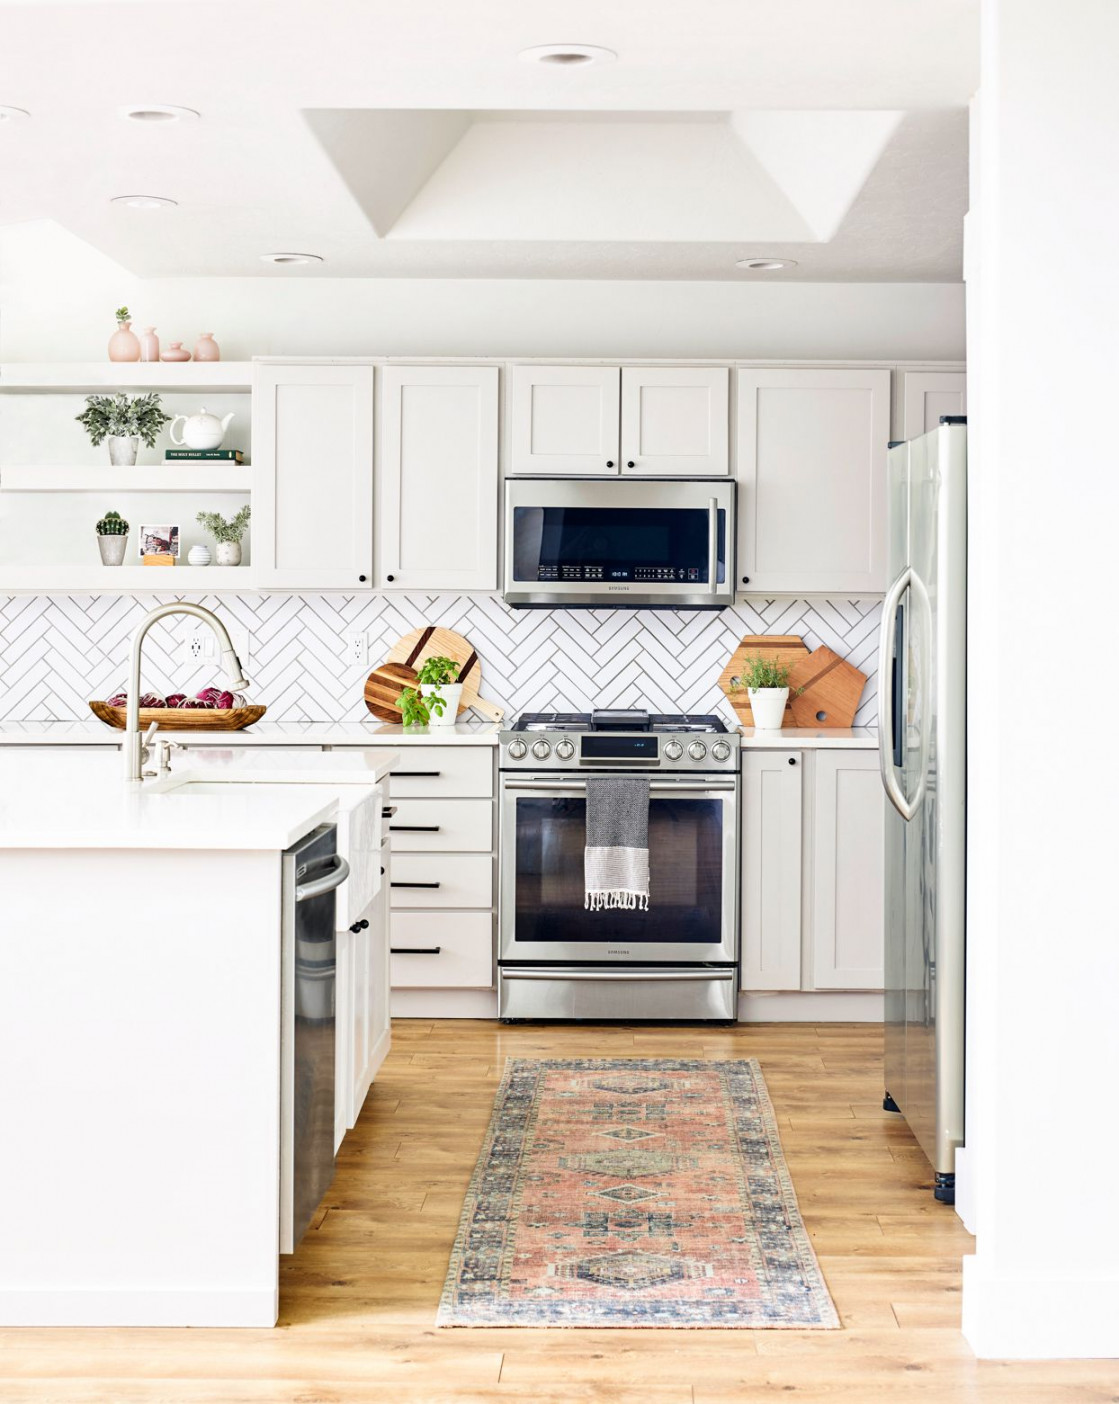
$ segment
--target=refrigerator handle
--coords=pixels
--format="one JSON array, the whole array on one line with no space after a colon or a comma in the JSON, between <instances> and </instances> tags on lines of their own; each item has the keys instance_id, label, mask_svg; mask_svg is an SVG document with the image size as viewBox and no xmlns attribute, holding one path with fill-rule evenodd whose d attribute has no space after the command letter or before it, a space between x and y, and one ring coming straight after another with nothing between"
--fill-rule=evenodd
<instances>
[{"instance_id":1,"label":"refrigerator handle","mask_svg":"<svg viewBox=\"0 0 1119 1404\"><path fill-rule=\"evenodd\" d=\"M879 758L882 783L888 798L902 818L908 822L916 813L920 801L911 804L905 797L899 784L894 765L894 730L898 720L895 716L892 671L890 664L895 646L895 619L903 594L915 578L912 569L906 568L899 575L888 590L884 603L881 624L877 683L878 691Z\"/></svg>"}]
</instances>

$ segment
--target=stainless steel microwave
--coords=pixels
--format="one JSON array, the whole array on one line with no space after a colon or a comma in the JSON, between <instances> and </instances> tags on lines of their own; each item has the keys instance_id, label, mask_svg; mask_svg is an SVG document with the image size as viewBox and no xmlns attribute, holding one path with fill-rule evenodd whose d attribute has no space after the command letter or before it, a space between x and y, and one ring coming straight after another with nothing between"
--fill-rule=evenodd
<instances>
[{"instance_id":1,"label":"stainless steel microwave","mask_svg":"<svg viewBox=\"0 0 1119 1404\"><path fill-rule=\"evenodd\" d=\"M505 479L505 541L504 600L517 607L616 607L720 609L734 603L736 485L731 479L605 479L533 477Z\"/></svg>"}]
</instances>

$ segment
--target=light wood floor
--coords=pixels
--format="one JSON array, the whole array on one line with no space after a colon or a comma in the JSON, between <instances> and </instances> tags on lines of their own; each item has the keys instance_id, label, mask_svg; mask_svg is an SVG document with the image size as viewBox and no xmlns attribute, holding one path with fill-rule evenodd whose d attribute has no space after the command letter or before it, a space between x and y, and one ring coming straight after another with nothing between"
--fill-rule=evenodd
<instances>
[{"instance_id":1,"label":"light wood floor","mask_svg":"<svg viewBox=\"0 0 1119 1404\"><path fill-rule=\"evenodd\" d=\"M68 1330L0 1331L0 1401L118 1404L140 1401L303 1404L472 1400L601 1401L605 1404L710 1404L782 1398L840 1404L1119 1401L1118 1363L977 1363L959 1333L960 1259L972 1244L953 1211L932 1201L929 1169L899 1118L882 1112L881 1029L868 1025L742 1026L733 1030L599 1027L503 1027L488 1022L404 1022L394 1026L394 1049L340 1155L336 1180L314 1229L282 1271L281 1325L274 1331ZM832 1332L660 1330L435 1330L432 1324L459 1213L505 1057L655 1056L758 1057L766 1075L799 1201L845 1329Z\"/></svg>"}]
</instances>

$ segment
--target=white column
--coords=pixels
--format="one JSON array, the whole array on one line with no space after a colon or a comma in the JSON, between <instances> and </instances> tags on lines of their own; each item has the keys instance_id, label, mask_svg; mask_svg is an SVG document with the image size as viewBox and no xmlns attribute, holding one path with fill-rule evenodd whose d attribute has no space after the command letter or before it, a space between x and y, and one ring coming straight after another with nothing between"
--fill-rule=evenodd
<instances>
[{"instance_id":1,"label":"white column","mask_svg":"<svg viewBox=\"0 0 1119 1404\"><path fill-rule=\"evenodd\" d=\"M1111 421L1119 390L1119 2L1109 0L983 0L981 84L974 124L974 188L967 243L970 397L970 516L968 1144L961 1171L963 1197L978 1233L976 1254L965 1262L964 1332L981 1357L1119 1356L1119 822L1119 745L1105 723L1119 680L1112 628L1119 549L1119 453ZM1071 721L1049 722L1049 701L1071 701Z\"/></svg>"}]
</instances>

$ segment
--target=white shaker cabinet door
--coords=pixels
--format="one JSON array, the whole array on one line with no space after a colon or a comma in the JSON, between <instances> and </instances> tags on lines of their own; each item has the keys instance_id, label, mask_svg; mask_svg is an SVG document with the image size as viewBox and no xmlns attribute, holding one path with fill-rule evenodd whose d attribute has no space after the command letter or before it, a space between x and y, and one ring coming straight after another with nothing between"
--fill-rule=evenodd
<instances>
[{"instance_id":1,"label":"white shaker cabinet door","mask_svg":"<svg viewBox=\"0 0 1119 1404\"><path fill-rule=\"evenodd\" d=\"M729 370L725 367L665 368L660 366L622 369L622 410L621 465L623 475L716 476L729 473Z\"/></svg>"},{"instance_id":2,"label":"white shaker cabinet door","mask_svg":"<svg viewBox=\"0 0 1119 1404\"><path fill-rule=\"evenodd\" d=\"M884 797L879 772L879 759L876 751L818 751L816 757L813 860L812 983L815 989L880 990L884 983Z\"/></svg>"},{"instance_id":3,"label":"white shaker cabinet door","mask_svg":"<svg viewBox=\"0 0 1119 1404\"><path fill-rule=\"evenodd\" d=\"M382 372L381 451L379 473L377 586L384 590L495 590L498 585L498 368L490 367L388 366Z\"/></svg>"},{"instance_id":4,"label":"white shaker cabinet door","mask_svg":"<svg viewBox=\"0 0 1119 1404\"><path fill-rule=\"evenodd\" d=\"M509 368L507 385L510 429L510 471L515 474L564 475L609 475L619 472L619 415L620 371L618 367L513 365Z\"/></svg>"},{"instance_id":5,"label":"white shaker cabinet door","mask_svg":"<svg viewBox=\"0 0 1119 1404\"><path fill-rule=\"evenodd\" d=\"M879 594L886 589L886 471L890 424L890 370L881 369L742 369L738 373L739 589L752 594Z\"/></svg>"},{"instance_id":6,"label":"white shaker cabinet door","mask_svg":"<svg viewBox=\"0 0 1119 1404\"><path fill-rule=\"evenodd\" d=\"M902 373L901 400L902 421L901 432L895 437L909 441L938 427L941 415L966 415L966 374L961 372L907 371Z\"/></svg>"},{"instance_id":7,"label":"white shaker cabinet door","mask_svg":"<svg viewBox=\"0 0 1119 1404\"><path fill-rule=\"evenodd\" d=\"M373 455L374 371L372 365L311 365L258 363L253 369L253 465L252 584L265 588L373 588Z\"/></svg>"},{"instance_id":8,"label":"white shaker cabinet door","mask_svg":"<svg viewBox=\"0 0 1119 1404\"><path fill-rule=\"evenodd\" d=\"M802 817L802 758L800 753L757 751L743 755L742 816L742 986L744 991L795 990L801 989Z\"/></svg>"}]
</instances>

